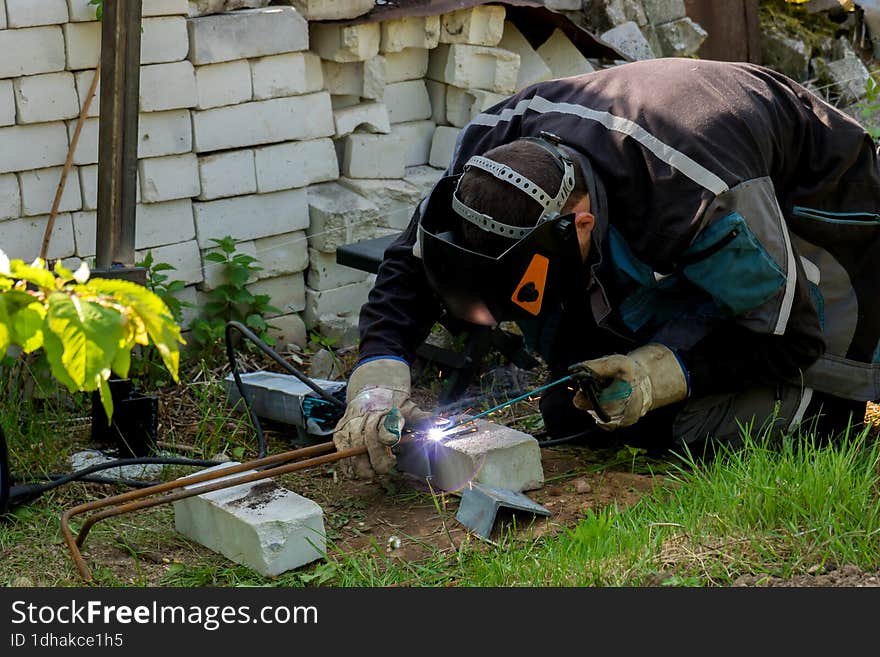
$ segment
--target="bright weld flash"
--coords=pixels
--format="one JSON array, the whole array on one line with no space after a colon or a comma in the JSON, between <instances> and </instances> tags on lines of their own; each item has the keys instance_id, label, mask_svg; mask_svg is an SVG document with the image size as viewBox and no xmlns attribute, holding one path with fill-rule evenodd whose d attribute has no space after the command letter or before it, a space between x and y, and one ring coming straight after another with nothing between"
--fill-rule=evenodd
<instances>
[{"instance_id":1,"label":"bright weld flash","mask_svg":"<svg viewBox=\"0 0 880 657\"><path fill-rule=\"evenodd\" d=\"M440 441L445 435L445 430L440 428L433 428L428 430L427 435L428 439L432 441Z\"/></svg>"}]
</instances>

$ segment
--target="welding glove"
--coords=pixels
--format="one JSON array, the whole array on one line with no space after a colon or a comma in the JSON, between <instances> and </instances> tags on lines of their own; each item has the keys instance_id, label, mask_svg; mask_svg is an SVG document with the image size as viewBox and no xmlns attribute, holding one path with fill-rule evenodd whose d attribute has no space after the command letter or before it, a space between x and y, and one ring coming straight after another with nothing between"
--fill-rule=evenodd
<instances>
[{"instance_id":1,"label":"welding glove","mask_svg":"<svg viewBox=\"0 0 880 657\"><path fill-rule=\"evenodd\" d=\"M588 369L600 380L612 381L598 393L598 402L610 418L610 422L602 422L598 417L588 396L581 391L576 394L573 402L576 407L590 413L602 429L610 430L633 425L650 410L687 399L689 392L688 376L682 364L674 352L662 344L650 343L634 350L625 355L615 354L577 364L569 369L575 375Z\"/></svg>"},{"instance_id":2,"label":"welding glove","mask_svg":"<svg viewBox=\"0 0 880 657\"><path fill-rule=\"evenodd\" d=\"M396 423L386 421L390 413L393 420L398 415L406 423L412 423L432 415L420 409L410 400L411 382L409 366L403 361L392 358L382 358L366 362L355 369L347 385L347 406L344 414L336 426L333 441L338 451L365 446L369 454L340 461L340 471L345 478L374 479L376 475L387 474L395 464L395 457L390 448L399 442L402 425L392 427Z\"/></svg>"}]
</instances>

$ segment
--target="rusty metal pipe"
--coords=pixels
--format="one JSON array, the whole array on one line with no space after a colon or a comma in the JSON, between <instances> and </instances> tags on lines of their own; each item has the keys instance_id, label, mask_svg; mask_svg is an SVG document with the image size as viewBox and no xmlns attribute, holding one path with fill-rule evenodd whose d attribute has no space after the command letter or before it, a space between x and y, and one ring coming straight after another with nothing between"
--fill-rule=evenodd
<instances>
[{"instance_id":1,"label":"rusty metal pipe","mask_svg":"<svg viewBox=\"0 0 880 657\"><path fill-rule=\"evenodd\" d=\"M193 475L173 481L83 504L67 510L61 516L61 526L62 534L80 574L87 583L92 581L92 575L82 556L80 549L93 525L102 519L164 504L206 493L334 462L343 459L366 454L367 450L363 447L332 453L335 448L332 442L270 456L212 472ZM259 467L278 463L282 465L201 487L169 494L155 499L143 499L157 494L224 477ZM87 519L76 538L70 528L70 521L73 517L99 509L105 509ZM288 462L309 457L292 463Z\"/></svg>"}]
</instances>

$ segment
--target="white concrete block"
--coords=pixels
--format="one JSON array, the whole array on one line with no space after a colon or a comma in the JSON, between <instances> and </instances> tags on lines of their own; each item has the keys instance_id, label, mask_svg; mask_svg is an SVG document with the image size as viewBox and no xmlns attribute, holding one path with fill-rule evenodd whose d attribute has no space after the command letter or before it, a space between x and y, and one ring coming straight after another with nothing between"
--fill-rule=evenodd
<instances>
[{"instance_id":1,"label":"white concrete block","mask_svg":"<svg viewBox=\"0 0 880 657\"><path fill-rule=\"evenodd\" d=\"M336 0L287 0L292 5L309 21L330 20L338 20L358 17L372 10L376 3L375 0L347 0L343 2Z\"/></svg>"},{"instance_id":2,"label":"white concrete block","mask_svg":"<svg viewBox=\"0 0 880 657\"><path fill-rule=\"evenodd\" d=\"M151 64L179 61L187 58L190 46L187 34L187 19L180 16L163 16L165 17L144 18L142 22L141 45L141 64Z\"/></svg>"},{"instance_id":3,"label":"white concrete block","mask_svg":"<svg viewBox=\"0 0 880 657\"><path fill-rule=\"evenodd\" d=\"M188 15L188 0L143 0L142 11L142 16L146 17L179 15L184 16Z\"/></svg>"},{"instance_id":4,"label":"white concrete block","mask_svg":"<svg viewBox=\"0 0 880 657\"><path fill-rule=\"evenodd\" d=\"M188 5L189 5L188 16L193 17L217 14L243 9L263 8L270 4L270 0L189 0Z\"/></svg>"},{"instance_id":5,"label":"white concrete block","mask_svg":"<svg viewBox=\"0 0 880 657\"><path fill-rule=\"evenodd\" d=\"M0 173L15 172L61 165L65 162L68 148L68 137L64 122L55 123L28 125L0 128Z\"/></svg>"},{"instance_id":6,"label":"white concrete block","mask_svg":"<svg viewBox=\"0 0 880 657\"><path fill-rule=\"evenodd\" d=\"M63 25L67 59L67 69L74 70L94 69L99 63L101 47L101 23L96 22L71 23Z\"/></svg>"},{"instance_id":7,"label":"white concrete block","mask_svg":"<svg viewBox=\"0 0 880 657\"><path fill-rule=\"evenodd\" d=\"M593 72L594 68L586 58L561 30L555 29L549 38L537 48L537 53L550 69L554 78L568 77Z\"/></svg>"},{"instance_id":8,"label":"white concrete block","mask_svg":"<svg viewBox=\"0 0 880 657\"><path fill-rule=\"evenodd\" d=\"M518 55L505 49L461 44L439 45L430 55L428 78L462 88L477 88L507 94L512 93L516 87L520 63Z\"/></svg>"},{"instance_id":9,"label":"white concrete block","mask_svg":"<svg viewBox=\"0 0 880 657\"><path fill-rule=\"evenodd\" d=\"M139 120L139 135L138 158L144 158L186 153L192 150L193 139L192 132L192 124L189 110L173 110L164 112L141 113Z\"/></svg>"},{"instance_id":10,"label":"white concrete block","mask_svg":"<svg viewBox=\"0 0 880 657\"><path fill-rule=\"evenodd\" d=\"M440 16L409 17L381 22L381 53L399 52L407 48L415 48L432 49L438 46L441 27Z\"/></svg>"},{"instance_id":11,"label":"white concrete block","mask_svg":"<svg viewBox=\"0 0 880 657\"><path fill-rule=\"evenodd\" d=\"M311 49L323 59L339 62L349 62L364 61L378 54L380 41L380 28L378 23L365 23L350 25L339 25L331 23L314 23L309 26L309 34Z\"/></svg>"},{"instance_id":12,"label":"white concrete block","mask_svg":"<svg viewBox=\"0 0 880 657\"><path fill-rule=\"evenodd\" d=\"M417 166L413 167L407 167L404 181L419 189L422 196L427 195L444 174L444 170L428 166Z\"/></svg>"},{"instance_id":13,"label":"white concrete block","mask_svg":"<svg viewBox=\"0 0 880 657\"><path fill-rule=\"evenodd\" d=\"M266 313L266 317L270 318L295 312L302 312L305 307L305 281L303 271L298 273L271 278L262 279L247 286L253 295L268 295L269 303L277 308L280 312L271 311Z\"/></svg>"},{"instance_id":14,"label":"white concrete block","mask_svg":"<svg viewBox=\"0 0 880 657\"><path fill-rule=\"evenodd\" d=\"M383 98L385 85L411 80L420 80L426 76L428 64L428 50L420 48L408 48L396 53L389 53L371 58L363 63L364 91L364 96L371 98Z\"/></svg>"},{"instance_id":15,"label":"white concrete block","mask_svg":"<svg viewBox=\"0 0 880 657\"><path fill-rule=\"evenodd\" d=\"M361 97L364 90L364 62L336 62L328 60L321 60L324 87L333 95Z\"/></svg>"},{"instance_id":16,"label":"white concrete block","mask_svg":"<svg viewBox=\"0 0 880 657\"><path fill-rule=\"evenodd\" d=\"M292 7L273 6L188 19L188 27L191 46L190 59L194 64L201 65L305 50L309 48L308 26L304 18Z\"/></svg>"},{"instance_id":17,"label":"white concrete block","mask_svg":"<svg viewBox=\"0 0 880 657\"><path fill-rule=\"evenodd\" d=\"M97 192L98 168L96 164L78 167L79 178L83 199L83 209L89 211L97 209ZM141 203L140 177L138 174L136 188L136 202Z\"/></svg>"},{"instance_id":18,"label":"white concrete block","mask_svg":"<svg viewBox=\"0 0 880 657\"><path fill-rule=\"evenodd\" d=\"M0 127L4 127L14 125L16 121L16 114L15 95L12 80L0 80Z\"/></svg>"},{"instance_id":19,"label":"white concrete block","mask_svg":"<svg viewBox=\"0 0 880 657\"><path fill-rule=\"evenodd\" d=\"M18 174L21 191L22 211L23 216L33 216L50 214L62 173L63 167L37 170L25 172ZM78 172L74 166L68 174L58 210L62 212L77 211L82 208L82 195L80 189Z\"/></svg>"},{"instance_id":20,"label":"white concrete block","mask_svg":"<svg viewBox=\"0 0 880 657\"><path fill-rule=\"evenodd\" d=\"M257 274L259 278L273 278L304 271L309 266L308 242L305 230L292 232L254 240L255 253L260 265L263 269Z\"/></svg>"},{"instance_id":21,"label":"white concrete block","mask_svg":"<svg viewBox=\"0 0 880 657\"><path fill-rule=\"evenodd\" d=\"M197 153L293 140L303 140L331 136L335 131L329 93L323 91L307 95L251 102L235 106L193 112L194 140Z\"/></svg>"},{"instance_id":22,"label":"white concrete block","mask_svg":"<svg viewBox=\"0 0 880 657\"><path fill-rule=\"evenodd\" d=\"M503 95L477 89L469 90L460 89L457 87L447 86L447 103L446 114L448 122L454 127L463 127L482 111L489 108L507 98Z\"/></svg>"},{"instance_id":23,"label":"white concrete block","mask_svg":"<svg viewBox=\"0 0 880 657\"><path fill-rule=\"evenodd\" d=\"M93 79L96 72L95 70L86 70L75 73L75 83L80 111L84 105L87 96L90 90ZM91 100L87 116L91 118L99 116L100 107L100 80L99 80L94 95Z\"/></svg>"},{"instance_id":24,"label":"white concrete block","mask_svg":"<svg viewBox=\"0 0 880 657\"><path fill-rule=\"evenodd\" d=\"M140 80L140 108L142 112L152 112L195 107L198 103L198 96L193 65L188 61L151 65L141 67Z\"/></svg>"},{"instance_id":25,"label":"white concrete block","mask_svg":"<svg viewBox=\"0 0 880 657\"><path fill-rule=\"evenodd\" d=\"M40 27L0 31L0 78L6 78L60 71L65 69L65 44L62 29L57 26Z\"/></svg>"},{"instance_id":26,"label":"white concrete block","mask_svg":"<svg viewBox=\"0 0 880 657\"><path fill-rule=\"evenodd\" d=\"M260 58L251 61L254 99L261 100L303 94L321 90L323 85L323 76L321 71L320 60L313 52L297 52Z\"/></svg>"},{"instance_id":27,"label":"white concrete block","mask_svg":"<svg viewBox=\"0 0 880 657\"><path fill-rule=\"evenodd\" d=\"M337 263L335 253L326 253L310 248L308 252L308 270L306 274L307 287L318 292L368 280L369 273Z\"/></svg>"},{"instance_id":28,"label":"white concrete block","mask_svg":"<svg viewBox=\"0 0 880 657\"><path fill-rule=\"evenodd\" d=\"M7 22L5 6L5 0L0 0L0 29L7 29Z\"/></svg>"},{"instance_id":29,"label":"white concrete block","mask_svg":"<svg viewBox=\"0 0 880 657\"><path fill-rule=\"evenodd\" d=\"M544 5L551 10L564 11L576 11L582 9L583 5L583 0L545 0Z\"/></svg>"},{"instance_id":30,"label":"white concrete block","mask_svg":"<svg viewBox=\"0 0 880 657\"><path fill-rule=\"evenodd\" d=\"M85 211L72 213L72 223L75 242L76 255L81 258L85 258L94 257L96 250L96 211Z\"/></svg>"},{"instance_id":31,"label":"white concrete block","mask_svg":"<svg viewBox=\"0 0 880 657\"><path fill-rule=\"evenodd\" d=\"M193 205L190 199L181 199L162 203L142 204L137 206L136 217L136 249L143 249L192 240L195 236L195 229L193 219Z\"/></svg>"},{"instance_id":32,"label":"white concrete block","mask_svg":"<svg viewBox=\"0 0 880 657\"><path fill-rule=\"evenodd\" d=\"M335 138L341 138L359 130L375 133L382 133L386 134L391 131L388 108L382 103L369 102L333 111L335 127Z\"/></svg>"},{"instance_id":33,"label":"white concrete block","mask_svg":"<svg viewBox=\"0 0 880 657\"><path fill-rule=\"evenodd\" d=\"M202 249L202 257L203 283L200 287L203 291L208 292L222 285L228 284L229 281L224 264L212 262L205 257L208 253L215 252L221 252L212 241L211 248ZM252 257L257 258L255 246L253 240L247 240L236 242L236 253ZM257 273L253 272L246 283L252 283L258 280Z\"/></svg>"},{"instance_id":34,"label":"white concrete block","mask_svg":"<svg viewBox=\"0 0 880 657\"><path fill-rule=\"evenodd\" d=\"M419 189L402 180L372 179L353 179L344 177L339 179L340 184L350 189L371 202L379 209L378 225L382 227L403 230L409 223L416 206L421 202L423 196Z\"/></svg>"},{"instance_id":35,"label":"white concrete block","mask_svg":"<svg viewBox=\"0 0 880 657\"><path fill-rule=\"evenodd\" d=\"M4 174L0 176L0 220L4 220L22 216L21 201L21 197L18 179L15 174Z\"/></svg>"},{"instance_id":36,"label":"white concrete block","mask_svg":"<svg viewBox=\"0 0 880 657\"><path fill-rule=\"evenodd\" d=\"M70 22L81 22L96 21L96 5L89 4L89 0L67 0Z\"/></svg>"},{"instance_id":37,"label":"white concrete block","mask_svg":"<svg viewBox=\"0 0 880 657\"><path fill-rule=\"evenodd\" d=\"M369 276L366 280L326 290L315 290L307 287L305 293L305 309L303 315L306 324L310 326L315 324L323 315L359 315L361 307L366 303L369 293L373 286L373 279Z\"/></svg>"},{"instance_id":38,"label":"white concrete block","mask_svg":"<svg viewBox=\"0 0 880 657\"><path fill-rule=\"evenodd\" d=\"M0 222L0 244L5 254L12 259L19 259L30 262L40 255L43 240L48 221L48 216L42 216L8 220ZM61 213L56 216L47 254L48 259L66 258L74 255L75 251L71 215L67 213Z\"/></svg>"},{"instance_id":39,"label":"white concrete block","mask_svg":"<svg viewBox=\"0 0 880 657\"><path fill-rule=\"evenodd\" d=\"M434 133L429 160L429 164L434 167L440 167L445 168L450 164L453 157L457 138L462 130L458 128L443 126L439 126Z\"/></svg>"},{"instance_id":40,"label":"white concrete block","mask_svg":"<svg viewBox=\"0 0 880 657\"><path fill-rule=\"evenodd\" d=\"M357 105L361 103L361 97L358 95L331 95L331 106L334 111Z\"/></svg>"},{"instance_id":41,"label":"white concrete block","mask_svg":"<svg viewBox=\"0 0 880 657\"><path fill-rule=\"evenodd\" d=\"M62 24L68 22L68 9L66 0L5 0L9 28L23 28L47 25Z\"/></svg>"},{"instance_id":42,"label":"white concrete block","mask_svg":"<svg viewBox=\"0 0 880 657\"><path fill-rule=\"evenodd\" d=\"M201 192L198 164L198 159L194 153L144 159L138 162L143 203L154 203L198 196Z\"/></svg>"},{"instance_id":43,"label":"white concrete block","mask_svg":"<svg viewBox=\"0 0 880 657\"><path fill-rule=\"evenodd\" d=\"M306 347L308 340L308 333L304 323L301 317L298 313L292 313L273 318L271 324L268 330L268 334L276 339L278 345L283 345L294 344L300 347Z\"/></svg>"},{"instance_id":44,"label":"white concrete block","mask_svg":"<svg viewBox=\"0 0 880 657\"><path fill-rule=\"evenodd\" d=\"M434 80L426 79L425 82L432 108L432 121L437 125L447 125L446 114L446 95L448 85Z\"/></svg>"},{"instance_id":45,"label":"white concrete block","mask_svg":"<svg viewBox=\"0 0 880 657\"><path fill-rule=\"evenodd\" d=\"M441 20L440 43L494 46L498 45L506 28L505 23L506 12L503 5L480 5L443 14Z\"/></svg>"},{"instance_id":46,"label":"white concrete block","mask_svg":"<svg viewBox=\"0 0 880 657\"><path fill-rule=\"evenodd\" d=\"M332 140L328 139L317 139L308 141L284 143L255 149L257 192L264 193L306 186L312 184L336 179L339 174L338 162Z\"/></svg>"},{"instance_id":47,"label":"white concrete block","mask_svg":"<svg viewBox=\"0 0 880 657\"><path fill-rule=\"evenodd\" d=\"M212 238L221 239L228 235L237 240L252 239L305 229L309 224L309 210L305 189L297 189L266 194L243 196L206 202L197 202L193 204L198 238L201 248L213 247Z\"/></svg>"},{"instance_id":48,"label":"white concrete block","mask_svg":"<svg viewBox=\"0 0 880 657\"><path fill-rule=\"evenodd\" d=\"M358 344L359 335L358 328L358 315L341 316L333 314L327 314L316 318L312 318L312 322L308 325L309 329L317 331L322 336L336 340L336 344L340 346L354 346Z\"/></svg>"},{"instance_id":49,"label":"white concrete block","mask_svg":"<svg viewBox=\"0 0 880 657\"><path fill-rule=\"evenodd\" d=\"M408 145L400 135L390 134L385 135L356 133L346 137L342 145L343 149L342 170L343 175L355 178L401 178L404 174L405 163L408 149Z\"/></svg>"},{"instance_id":50,"label":"white concrete block","mask_svg":"<svg viewBox=\"0 0 880 657\"><path fill-rule=\"evenodd\" d=\"M635 21L627 21L601 34L601 39L631 59L636 60L652 59L657 55Z\"/></svg>"},{"instance_id":51,"label":"white concrete block","mask_svg":"<svg viewBox=\"0 0 880 657\"><path fill-rule=\"evenodd\" d=\"M424 477L430 473L432 485L446 491L459 491L470 482L476 482L495 487L518 492L537 489L543 486L544 476L539 443L530 435L507 427L482 420L476 420L477 432L448 437L437 441L412 442L402 448L398 460L398 468L418 477Z\"/></svg>"},{"instance_id":52,"label":"white concrete block","mask_svg":"<svg viewBox=\"0 0 880 657\"><path fill-rule=\"evenodd\" d=\"M333 182L308 187L309 221L308 234L310 247L326 253L334 253L336 248L340 245L372 238L379 219L379 210L374 204L348 189Z\"/></svg>"},{"instance_id":53,"label":"white concrete block","mask_svg":"<svg viewBox=\"0 0 880 657\"><path fill-rule=\"evenodd\" d=\"M199 316L201 312L201 308L206 302L205 295L199 291L196 285L189 285L173 295L176 298L183 304L181 309L182 319L180 323L184 330L188 329ZM184 339L190 340L185 334Z\"/></svg>"},{"instance_id":54,"label":"white concrete block","mask_svg":"<svg viewBox=\"0 0 880 657\"><path fill-rule=\"evenodd\" d=\"M436 125L432 120L423 120L394 124L391 133L400 136L406 144L406 153L404 161L406 167L428 164L432 140Z\"/></svg>"},{"instance_id":55,"label":"white concrete block","mask_svg":"<svg viewBox=\"0 0 880 657\"><path fill-rule=\"evenodd\" d=\"M60 72L19 78L13 81L17 112L18 124L43 123L72 118L79 115L79 106L73 74L68 72Z\"/></svg>"},{"instance_id":56,"label":"white concrete block","mask_svg":"<svg viewBox=\"0 0 880 657\"><path fill-rule=\"evenodd\" d=\"M254 151L249 149L234 151L229 151L198 157L198 163L201 192L198 200L210 200L233 196L240 196L255 193L257 189L254 158Z\"/></svg>"},{"instance_id":57,"label":"white concrete block","mask_svg":"<svg viewBox=\"0 0 880 657\"><path fill-rule=\"evenodd\" d=\"M513 23L509 21L505 25L503 37L499 43L499 47L519 55L520 63L515 90L517 91L536 83L551 79L553 75L552 71Z\"/></svg>"},{"instance_id":58,"label":"white concrete block","mask_svg":"<svg viewBox=\"0 0 880 657\"><path fill-rule=\"evenodd\" d=\"M171 265L176 269L166 272L170 280L180 280L188 285L202 282L203 278L200 252L196 240L190 240L185 242L157 247L151 249L137 251L137 261L141 261L148 251L152 251L154 263L166 263Z\"/></svg>"},{"instance_id":59,"label":"white concrete block","mask_svg":"<svg viewBox=\"0 0 880 657\"><path fill-rule=\"evenodd\" d=\"M86 165L98 163L99 153L99 119L85 119L74 154L73 163L77 165ZM67 121L67 129L69 138L71 143L77 124L77 120Z\"/></svg>"},{"instance_id":60,"label":"white concrete block","mask_svg":"<svg viewBox=\"0 0 880 657\"><path fill-rule=\"evenodd\" d=\"M281 487L269 479L184 499L174 503L176 530L188 538L245 566L264 576L274 576L324 557L326 551L323 512L319 504Z\"/></svg>"},{"instance_id":61,"label":"white concrete block","mask_svg":"<svg viewBox=\"0 0 880 657\"><path fill-rule=\"evenodd\" d=\"M198 99L197 109L207 109L230 105L234 105L252 100L253 96L251 68L250 63L246 60L239 60L195 67L195 75Z\"/></svg>"},{"instance_id":62,"label":"white concrete block","mask_svg":"<svg viewBox=\"0 0 880 657\"><path fill-rule=\"evenodd\" d=\"M423 80L412 80L387 85L385 89L385 103L388 108L389 117L392 124L431 118L433 112L429 95Z\"/></svg>"}]
</instances>

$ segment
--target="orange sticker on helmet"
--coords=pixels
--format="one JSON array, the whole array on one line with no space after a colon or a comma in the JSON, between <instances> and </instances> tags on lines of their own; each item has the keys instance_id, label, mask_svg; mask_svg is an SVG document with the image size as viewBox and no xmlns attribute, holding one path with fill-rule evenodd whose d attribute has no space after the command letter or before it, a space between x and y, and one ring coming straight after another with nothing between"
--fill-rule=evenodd
<instances>
[{"instance_id":1,"label":"orange sticker on helmet","mask_svg":"<svg viewBox=\"0 0 880 657\"><path fill-rule=\"evenodd\" d=\"M542 305L549 267L549 258L536 253L511 297L512 302L534 316L538 316Z\"/></svg>"}]
</instances>

